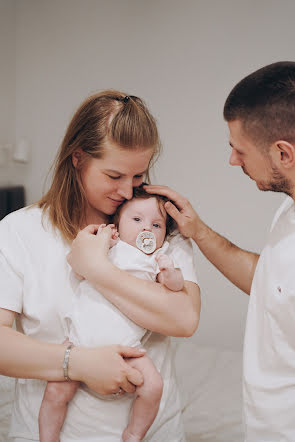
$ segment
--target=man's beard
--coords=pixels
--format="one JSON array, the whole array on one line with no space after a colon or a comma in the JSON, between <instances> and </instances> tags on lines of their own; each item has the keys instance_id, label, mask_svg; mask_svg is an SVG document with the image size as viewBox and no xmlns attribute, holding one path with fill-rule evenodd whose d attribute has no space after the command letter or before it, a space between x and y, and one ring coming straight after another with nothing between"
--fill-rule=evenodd
<instances>
[{"instance_id":1,"label":"man's beard","mask_svg":"<svg viewBox=\"0 0 295 442\"><path fill-rule=\"evenodd\" d=\"M270 191L284 193L292 197L292 186L290 181L283 175L282 175L274 165L271 165L272 174L271 177L270 181L266 182L258 182L257 184L260 190L265 191Z\"/></svg>"}]
</instances>

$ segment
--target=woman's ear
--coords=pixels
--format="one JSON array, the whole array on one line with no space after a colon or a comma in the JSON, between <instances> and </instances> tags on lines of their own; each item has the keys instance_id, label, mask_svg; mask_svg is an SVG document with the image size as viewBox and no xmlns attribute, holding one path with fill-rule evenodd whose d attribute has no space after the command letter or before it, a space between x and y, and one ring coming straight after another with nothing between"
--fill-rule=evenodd
<instances>
[{"instance_id":1,"label":"woman's ear","mask_svg":"<svg viewBox=\"0 0 295 442\"><path fill-rule=\"evenodd\" d=\"M76 149L72 154L72 163L75 168L79 168L81 166L82 162L82 160L84 152L79 148L80 149Z\"/></svg>"},{"instance_id":2,"label":"woman's ear","mask_svg":"<svg viewBox=\"0 0 295 442\"><path fill-rule=\"evenodd\" d=\"M274 147L276 152L276 159L281 167L286 168L284 169L289 169L295 166L295 145L292 144L288 142L281 140L274 143Z\"/></svg>"}]
</instances>

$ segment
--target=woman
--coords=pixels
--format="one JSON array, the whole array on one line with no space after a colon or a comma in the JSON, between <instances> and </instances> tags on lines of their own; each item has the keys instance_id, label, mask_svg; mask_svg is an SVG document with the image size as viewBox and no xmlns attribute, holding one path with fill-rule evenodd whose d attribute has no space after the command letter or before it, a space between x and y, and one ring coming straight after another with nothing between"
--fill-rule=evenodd
<instances>
[{"instance_id":1,"label":"woman","mask_svg":"<svg viewBox=\"0 0 295 442\"><path fill-rule=\"evenodd\" d=\"M115 91L105 91L88 98L78 109L69 125L56 160L52 184L48 192L35 206L11 214L0 223L0 247L1 253L0 276L0 334L1 374L24 379L18 379L10 434L16 442L38 440L38 413L47 380L64 381L63 363L68 365L65 376L85 383L91 389L101 394L115 393L119 391L134 392L134 386L142 383L142 375L127 365L122 357L138 357L142 354L138 350L119 346L96 348L75 347L71 350L69 362L65 356L63 321L73 298L69 266L66 259L71 243L80 229L87 227L78 236L74 243L74 250L69 259L74 264L79 241L92 236L86 234L95 231L98 224L107 223L121 203L132 196L133 188L141 184L159 151L160 144L155 121L141 100ZM92 263L88 262L87 249L80 255L80 267L76 271L97 285L100 291L125 314L141 326L162 334L154 334L149 342L150 356L157 359L158 368L166 367L165 379L171 405L162 402L164 409L151 429L151 440L181 441L183 437L180 430L179 407L171 395L175 387L170 374L170 360L164 356L168 351L168 343L163 335L190 336L197 327L199 314L199 291L195 282L186 282L183 292L173 293L156 283L138 280L110 264L101 235L99 249ZM122 417L127 416L131 400L127 394L116 401L105 401L105 416L83 415L83 401L98 400L79 390L70 405L60 441L115 441L121 423L112 417L117 407ZM183 253L191 259L191 251L186 244ZM11 328L16 317L17 331Z\"/></svg>"}]
</instances>

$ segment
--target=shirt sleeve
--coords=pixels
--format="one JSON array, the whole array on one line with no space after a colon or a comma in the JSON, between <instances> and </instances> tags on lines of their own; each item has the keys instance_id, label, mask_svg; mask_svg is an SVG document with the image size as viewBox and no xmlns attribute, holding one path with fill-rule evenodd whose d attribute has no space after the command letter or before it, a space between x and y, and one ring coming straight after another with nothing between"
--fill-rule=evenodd
<instances>
[{"instance_id":1,"label":"shirt sleeve","mask_svg":"<svg viewBox=\"0 0 295 442\"><path fill-rule=\"evenodd\" d=\"M9 219L5 219L0 222L0 307L20 313L22 312L23 296L23 278L22 265L21 265L23 256L22 252L22 248L18 240L18 236L10 224Z\"/></svg>"},{"instance_id":2,"label":"shirt sleeve","mask_svg":"<svg viewBox=\"0 0 295 442\"><path fill-rule=\"evenodd\" d=\"M196 267L194 254L193 247L191 240L182 236L181 234L177 234L169 240L170 245L167 253L172 259L176 268L180 268L182 274L185 281L190 281L198 284L198 280Z\"/></svg>"}]
</instances>

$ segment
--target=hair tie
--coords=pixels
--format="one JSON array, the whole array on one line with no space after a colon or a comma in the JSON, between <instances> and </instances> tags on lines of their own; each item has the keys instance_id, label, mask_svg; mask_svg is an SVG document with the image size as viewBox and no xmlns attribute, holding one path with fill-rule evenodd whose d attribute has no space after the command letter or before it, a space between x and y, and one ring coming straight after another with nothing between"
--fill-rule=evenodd
<instances>
[{"instance_id":1,"label":"hair tie","mask_svg":"<svg viewBox=\"0 0 295 442\"><path fill-rule=\"evenodd\" d=\"M120 101L121 102L126 103L132 99L136 100L138 98L135 96L130 95L126 95L124 98L120 97L113 97L116 101Z\"/></svg>"}]
</instances>

